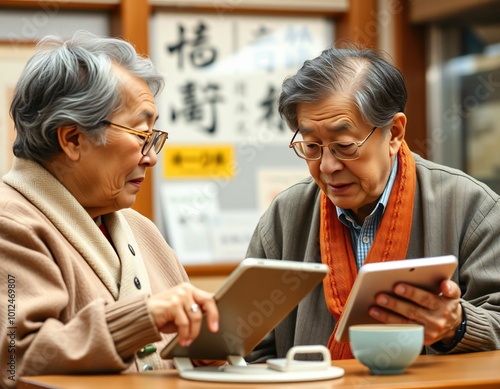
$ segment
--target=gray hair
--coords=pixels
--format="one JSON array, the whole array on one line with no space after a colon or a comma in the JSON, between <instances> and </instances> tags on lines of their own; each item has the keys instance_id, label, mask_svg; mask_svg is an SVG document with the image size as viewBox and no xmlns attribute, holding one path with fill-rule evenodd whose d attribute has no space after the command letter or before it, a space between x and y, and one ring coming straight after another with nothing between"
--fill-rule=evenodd
<instances>
[{"instance_id":1,"label":"gray hair","mask_svg":"<svg viewBox=\"0 0 500 389\"><path fill-rule=\"evenodd\" d=\"M353 101L365 122L370 125L385 128L390 124L395 114L404 111L407 99L407 93L404 79L400 71L374 51L369 49L339 48L332 47L323 51L319 56L314 59L306 61L296 74L284 80L279 101L279 113L293 131L297 130L298 124L296 108L299 102L312 103L318 102L337 93L347 94Z\"/></svg>"},{"instance_id":2,"label":"gray hair","mask_svg":"<svg viewBox=\"0 0 500 389\"><path fill-rule=\"evenodd\" d=\"M37 52L29 59L15 88L10 110L17 133L13 148L16 157L34 160L40 163L49 162L61 151L57 135L57 129L62 126L75 125L97 143L105 143L105 129L101 122L120 109L124 105L119 77L112 70L112 64L117 64L146 82L154 95L158 94L164 86L164 79L154 67L150 59L139 56L132 45L124 40L112 38L101 38L84 31L77 31L71 39L65 41L55 36L48 36L40 40L37 46Z\"/></svg>"}]
</instances>

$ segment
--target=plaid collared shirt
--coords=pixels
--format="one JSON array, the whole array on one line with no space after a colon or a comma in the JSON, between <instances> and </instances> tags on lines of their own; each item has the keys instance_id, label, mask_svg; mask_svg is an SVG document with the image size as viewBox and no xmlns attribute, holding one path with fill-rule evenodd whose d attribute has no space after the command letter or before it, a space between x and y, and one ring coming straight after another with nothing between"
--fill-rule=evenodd
<instances>
[{"instance_id":1,"label":"plaid collared shirt","mask_svg":"<svg viewBox=\"0 0 500 389\"><path fill-rule=\"evenodd\" d=\"M338 217L341 222L349 228L353 252L356 258L356 262L358 271L365 259L372 244L381 219L384 213L396 177L398 162L396 157L389 179L385 188L374 209L361 226L357 223L351 210L346 210L336 207Z\"/></svg>"}]
</instances>

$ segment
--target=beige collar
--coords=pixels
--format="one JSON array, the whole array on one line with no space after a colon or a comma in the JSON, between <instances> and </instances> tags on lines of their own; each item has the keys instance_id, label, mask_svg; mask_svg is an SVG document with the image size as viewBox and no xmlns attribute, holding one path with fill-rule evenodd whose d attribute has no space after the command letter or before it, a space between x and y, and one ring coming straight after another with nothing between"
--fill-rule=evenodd
<instances>
[{"instance_id":1,"label":"beige collar","mask_svg":"<svg viewBox=\"0 0 500 389\"><path fill-rule=\"evenodd\" d=\"M138 246L131 229L121 212L114 212L104 216L105 223L115 246L115 250L96 225L96 223L67 189L50 173L35 161L15 158L12 169L3 177L3 181L21 193L49 219L82 256L102 281L116 300L130 294L143 293L150 293L150 282ZM141 290L137 289L134 282L136 276L141 282Z\"/></svg>"}]
</instances>

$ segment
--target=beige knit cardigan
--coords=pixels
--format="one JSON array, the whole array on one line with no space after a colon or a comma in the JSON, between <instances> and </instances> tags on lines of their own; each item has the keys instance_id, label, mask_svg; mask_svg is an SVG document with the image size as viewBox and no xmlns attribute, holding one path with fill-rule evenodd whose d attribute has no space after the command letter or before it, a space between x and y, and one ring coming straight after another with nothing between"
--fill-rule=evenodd
<instances>
[{"instance_id":1,"label":"beige knit cardigan","mask_svg":"<svg viewBox=\"0 0 500 389\"><path fill-rule=\"evenodd\" d=\"M103 235L91 217L59 181L40 165L30 160L15 159L12 170L4 177L0 187L0 289L3 293L0 309L0 340L5 343L0 347L1 383L4 387L14 386L21 375L115 372L142 370L146 364L156 368L169 367L169 363L162 361L157 352L141 358L135 352L147 344L160 341L156 346L159 351L172 336L160 334L147 310L146 296L169 288L188 279L179 261L154 224L148 219L129 209L111 213L102 217L112 238L114 248ZM6 294L8 280L14 280L14 297L9 306ZM14 367L14 374L4 374L7 365ZM12 321L3 326L12 317Z\"/></svg>"}]
</instances>

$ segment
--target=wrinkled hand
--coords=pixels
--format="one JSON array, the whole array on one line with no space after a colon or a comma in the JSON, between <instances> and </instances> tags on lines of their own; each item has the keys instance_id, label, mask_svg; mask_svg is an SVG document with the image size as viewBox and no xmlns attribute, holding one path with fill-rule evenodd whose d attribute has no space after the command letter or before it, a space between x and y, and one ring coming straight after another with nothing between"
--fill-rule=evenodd
<instances>
[{"instance_id":1,"label":"wrinkled hand","mask_svg":"<svg viewBox=\"0 0 500 389\"><path fill-rule=\"evenodd\" d=\"M212 293L209 293L195 287L189 283L182 283L168 290L150 297L147 302L149 310L154 319L159 330L164 333L178 333L178 338L180 346L188 346L198 336L201 326L203 315L205 313L208 327L210 331L214 332L218 331L218 323L219 317L217 307ZM193 312L191 309L195 303L200 308Z\"/></svg>"},{"instance_id":2,"label":"wrinkled hand","mask_svg":"<svg viewBox=\"0 0 500 389\"><path fill-rule=\"evenodd\" d=\"M460 288L454 281L444 280L440 285L441 294L437 295L411 285L402 283L395 286L393 291L397 296L381 293L376 296L377 306L370 308L369 313L372 317L384 323L401 324L422 324L424 328L424 345L428 346L438 341L445 343L450 343L454 337L456 330L462 321L462 307L460 303ZM403 299L398 298L400 295Z\"/></svg>"}]
</instances>

